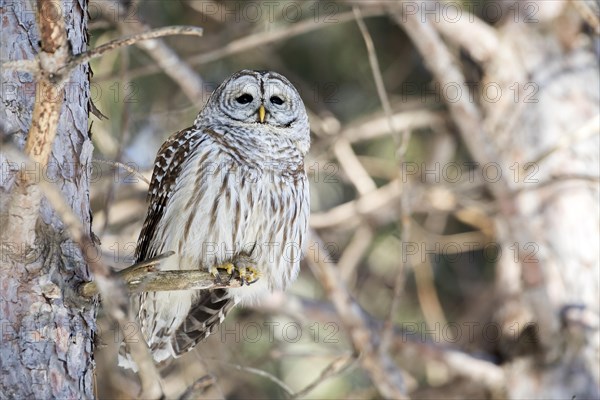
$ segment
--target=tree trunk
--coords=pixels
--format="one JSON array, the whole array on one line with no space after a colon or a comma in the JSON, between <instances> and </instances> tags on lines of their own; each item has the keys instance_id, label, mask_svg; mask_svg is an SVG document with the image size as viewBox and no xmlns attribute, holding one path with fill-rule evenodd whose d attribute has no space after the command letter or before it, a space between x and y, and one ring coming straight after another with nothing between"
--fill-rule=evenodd
<instances>
[{"instance_id":1,"label":"tree trunk","mask_svg":"<svg viewBox=\"0 0 600 400\"><path fill-rule=\"evenodd\" d=\"M498 240L503 246L503 255L498 266L497 285L500 306L496 316L506 335L505 351L511 358L506 365L508 392L511 398L600 398L598 313L600 234L599 194L597 177L600 155L598 105L600 100L597 58L590 43L581 43L575 8L568 8L568 2L540 2L530 9L524 3L517 14L518 23L508 23L499 28L500 47L486 69L485 84L498 84L506 96L497 103L483 102L493 157L501 166L505 184L510 190L504 198L498 199L499 211L496 221Z\"/></svg>"},{"instance_id":2,"label":"tree trunk","mask_svg":"<svg viewBox=\"0 0 600 400\"><path fill-rule=\"evenodd\" d=\"M0 341L0 392L3 398L93 398L93 349L95 329L96 304L78 297L73 289L80 282L90 280L90 274L80 249L69 237L59 216L43 197L38 207L34 198L40 193L37 183L43 180L57 186L89 234L91 218L89 204L89 181L91 169L92 146L88 131L89 69L86 64L76 68L70 75L63 91L64 99L60 113L57 132L47 164L35 163L36 167L25 171L26 180L21 180L18 169L25 165L10 157L6 147L0 154L1 173L0 178L0 220L2 224L0 318L2 337ZM57 18L50 2L38 10L33 1L0 1L1 22L0 61L32 59L40 52L40 31L37 18ZM32 111L36 101L61 101L34 96L40 86L33 74L4 69L1 73L2 99L0 109L2 141L23 149L32 123ZM70 52L77 54L87 49L87 1L72 0L51 4L62 8Z\"/></svg>"}]
</instances>

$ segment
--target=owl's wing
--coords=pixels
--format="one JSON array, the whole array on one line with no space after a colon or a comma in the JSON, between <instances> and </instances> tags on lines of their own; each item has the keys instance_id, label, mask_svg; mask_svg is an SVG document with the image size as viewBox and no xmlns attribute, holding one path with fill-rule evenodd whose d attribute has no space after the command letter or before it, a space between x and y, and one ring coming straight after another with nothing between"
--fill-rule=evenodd
<instances>
[{"instance_id":1,"label":"owl's wing","mask_svg":"<svg viewBox=\"0 0 600 400\"><path fill-rule=\"evenodd\" d=\"M161 220L165 217L165 210L169 200L175 191L178 179L189 155L195 151L200 144L202 135L198 128L189 128L173 135L163 144L158 153L156 159L148 195L149 209L139 237L136 252L136 260L140 261L155 256L160 244L155 242L157 238ZM155 354L170 341L174 357L192 349L198 342L205 338L224 320L225 316L234 306L236 301L230 297L226 289L218 289L209 291L202 291L196 295L187 315L179 326L168 329L160 329L162 325L142 318L141 322L142 326L154 326L153 330L146 341ZM140 310L146 308L148 301L144 295L140 295L139 304ZM132 365L126 353L127 349L123 346L121 358L129 360L123 366ZM153 301L153 310L156 314L156 307L162 307L165 301ZM159 292L148 294L154 299L159 298L163 295ZM155 360L159 361L165 357L154 354ZM149 315L141 312L140 315ZM156 318L156 315L148 317Z\"/></svg>"},{"instance_id":2,"label":"owl's wing","mask_svg":"<svg viewBox=\"0 0 600 400\"><path fill-rule=\"evenodd\" d=\"M147 199L150 206L138 240L135 255L136 262L158 255L152 245L154 239L157 235L156 229L164 215L165 208L169 199L173 194L177 180L189 154L194 150L198 143L197 137L198 131L196 127L192 127L173 134L160 148L156 158Z\"/></svg>"}]
</instances>

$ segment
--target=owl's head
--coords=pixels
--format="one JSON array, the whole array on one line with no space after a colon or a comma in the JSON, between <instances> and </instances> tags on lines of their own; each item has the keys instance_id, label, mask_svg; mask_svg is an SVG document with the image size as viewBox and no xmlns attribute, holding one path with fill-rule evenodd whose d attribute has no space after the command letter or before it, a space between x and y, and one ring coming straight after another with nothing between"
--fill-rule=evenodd
<instances>
[{"instance_id":1,"label":"owl's head","mask_svg":"<svg viewBox=\"0 0 600 400\"><path fill-rule=\"evenodd\" d=\"M264 71L243 70L234 74L215 90L200 116L208 117L214 121L215 114L225 118L227 122L233 125L243 125L260 134L270 134L285 137L297 143L304 153L308 150L310 132L307 114L302 100L298 92L288 79L280 74L270 71Z\"/></svg>"}]
</instances>

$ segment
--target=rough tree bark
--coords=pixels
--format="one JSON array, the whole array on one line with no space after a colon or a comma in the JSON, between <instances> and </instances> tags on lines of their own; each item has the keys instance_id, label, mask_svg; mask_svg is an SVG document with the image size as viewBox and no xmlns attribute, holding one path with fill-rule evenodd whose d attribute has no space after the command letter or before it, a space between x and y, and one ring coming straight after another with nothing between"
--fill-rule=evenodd
<instances>
[{"instance_id":1,"label":"rough tree bark","mask_svg":"<svg viewBox=\"0 0 600 400\"><path fill-rule=\"evenodd\" d=\"M79 282L91 280L88 268L79 248L68 236L59 217L44 198L39 203L40 191L37 182L44 180L57 186L89 234L91 220L89 204L89 181L91 170L92 145L88 133L89 69L86 64L71 71L64 89L59 89L56 98L51 96L53 89L45 87L30 73L7 70L1 71L2 100L0 106L2 142L23 149L32 125L34 104L43 101L56 104L62 102L56 135L47 164L28 153L36 162L27 165L23 176L17 170L25 165L10 158L5 147L0 154L0 221L2 225L0 269L1 284L0 299L0 322L2 330L0 341L1 398L93 398L93 345L96 305L76 295L74 288ZM43 51L52 52L40 34L40 25L56 20L63 21L56 8L61 6L69 48L59 46L58 50L76 54L87 50L87 2L83 0L47 2L39 10L32 1L0 1L1 34L0 39L0 61L33 59Z\"/></svg>"}]
</instances>

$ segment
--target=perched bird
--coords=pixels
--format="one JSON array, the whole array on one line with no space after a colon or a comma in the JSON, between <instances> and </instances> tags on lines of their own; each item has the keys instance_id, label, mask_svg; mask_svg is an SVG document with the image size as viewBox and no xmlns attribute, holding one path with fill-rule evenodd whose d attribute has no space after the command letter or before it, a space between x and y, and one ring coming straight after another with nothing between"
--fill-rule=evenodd
<instances>
[{"instance_id":1,"label":"perched bird","mask_svg":"<svg viewBox=\"0 0 600 400\"><path fill-rule=\"evenodd\" d=\"M304 158L310 147L310 132L307 114L299 93L285 77L275 72L243 70L232 75L215 90L191 127L174 134L158 150L148 195L149 207L137 244L135 257L138 262L172 250L176 253L156 266L160 270L204 270L217 274L221 271L238 276L246 284L236 288L201 291L197 290L146 292L133 298L132 307L154 359L157 363L191 350L199 341L207 337L237 303L249 303L273 289L284 289L296 278L308 227L309 207L309 189L304 167ZM124 344L119 355L119 366L138 370Z\"/></svg>"}]
</instances>

